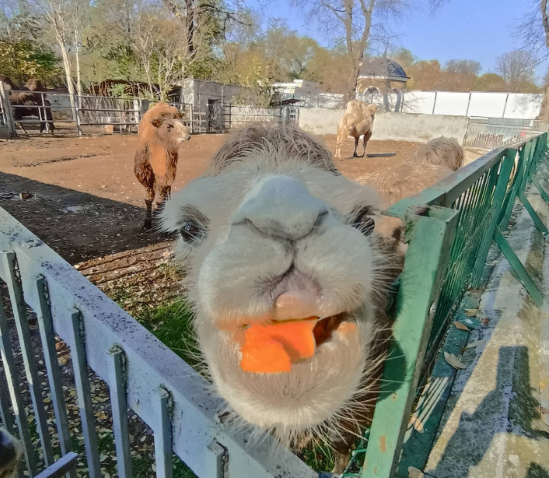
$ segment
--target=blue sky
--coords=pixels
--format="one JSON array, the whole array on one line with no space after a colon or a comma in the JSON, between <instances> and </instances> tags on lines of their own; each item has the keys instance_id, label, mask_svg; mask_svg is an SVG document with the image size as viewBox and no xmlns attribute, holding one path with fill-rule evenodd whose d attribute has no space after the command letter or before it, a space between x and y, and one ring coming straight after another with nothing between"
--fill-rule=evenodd
<instances>
[{"instance_id":1,"label":"blue sky","mask_svg":"<svg viewBox=\"0 0 549 478\"><path fill-rule=\"evenodd\" d=\"M425 7L427 0L409 0L409 5L415 5L401 20L392 23L392 31L399 36L393 42L409 49L421 59L438 59L442 63L451 59L469 59L479 61L483 68L483 72L494 71L497 56L522 46L521 40L515 37L517 25L525 13L531 10L533 0L450 0L433 17ZM298 30L302 34L311 36L325 46L329 46L330 40L320 33L307 21L297 9L290 7L290 0L272 0L263 7L264 16L285 18L292 29ZM537 70L538 76L544 76L546 65L539 65ZM266 0L252 0L252 4L257 6Z\"/></svg>"}]
</instances>

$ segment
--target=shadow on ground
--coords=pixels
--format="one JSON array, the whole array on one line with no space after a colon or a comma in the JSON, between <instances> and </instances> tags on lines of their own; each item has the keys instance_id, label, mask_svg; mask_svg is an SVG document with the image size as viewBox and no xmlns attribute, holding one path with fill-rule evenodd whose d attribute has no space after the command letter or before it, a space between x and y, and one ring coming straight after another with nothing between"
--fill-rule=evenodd
<instances>
[{"instance_id":1,"label":"shadow on ground","mask_svg":"<svg viewBox=\"0 0 549 478\"><path fill-rule=\"evenodd\" d=\"M128 204L57 186L46 184L20 176L0 172L0 205L72 265L88 259L142 247L166 240L167 236L152 232L141 231L145 213L143 209ZM18 195L23 192L32 194L29 199L23 200Z\"/></svg>"},{"instance_id":2,"label":"shadow on ground","mask_svg":"<svg viewBox=\"0 0 549 478\"><path fill-rule=\"evenodd\" d=\"M503 470L512 466L507 459L512 448L514 454L520 453L522 446L527 446L533 441L549 439L549 433L537 427L540 423L540 405L535 397L536 389L531 387L528 348L524 346L500 347L498 361L498 369L495 389L487 394L472 415L463 411L455 432L445 447L444 453L435 469L428 470L428 476L443 478L449 477L476 478L489 476L475 468L485 459L500 464ZM526 462L519 465L528 470L526 478L538 478L549 477L548 471L540 464ZM491 476L515 476L511 473L505 472L501 475L494 469ZM518 440L512 444L511 437L521 437L526 441L521 445ZM508 368L511 364L514 368L514 373L510 375ZM499 445L493 442L499 440Z\"/></svg>"}]
</instances>

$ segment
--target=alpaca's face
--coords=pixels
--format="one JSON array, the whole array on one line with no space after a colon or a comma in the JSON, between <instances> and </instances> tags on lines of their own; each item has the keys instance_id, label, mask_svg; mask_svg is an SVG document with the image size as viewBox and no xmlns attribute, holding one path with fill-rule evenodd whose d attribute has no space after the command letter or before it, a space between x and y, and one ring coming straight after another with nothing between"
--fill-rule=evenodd
<instances>
[{"instance_id":1,"label":"alpaca's face","mask_svg":"<svg viewBox=\"0 0 549 478\"><path fill-rule=\"evenodd\" d=\"M325 424L354 405L353 401L362 390L373 365L371 351L375 327L372 294L382 266L371 237L376 199L371 190L303 160L279 157L276 151L254 151L215 175L197 179L172 197L162 212L165 229L180 232L177 247L180 260L186 265L189 297L196 310L196 329L201 349L217 390L246 421L272 431L284 441ZM313 358L294 363L291 372L269 374L245 372L239 367L245 325L276 320L301 319L312 316L324 317ZM341 326L351 321L357 327Z\"/></svg>"}]
</instances>

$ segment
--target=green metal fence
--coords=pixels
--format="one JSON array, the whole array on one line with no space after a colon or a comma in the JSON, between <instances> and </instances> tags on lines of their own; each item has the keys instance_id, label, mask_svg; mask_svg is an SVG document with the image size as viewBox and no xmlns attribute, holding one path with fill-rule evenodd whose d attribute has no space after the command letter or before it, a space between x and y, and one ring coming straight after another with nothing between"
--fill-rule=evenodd
<instances>
[{"instance_id":1,"label":"green metal fence","mask_svg":"<svg viewBox=\"0 0 549 478\"><path fill-rule=\"evenodd\" d=\"M372 425L354 455L344 477L407 477L406 453L402 454L404 439L409 444L411 415L414 405L421 404L425 394L438 394L436 399L429 397L431 409L448 385L448 380L431 382L429 386L423 387L440 353L451 322L455 319L464 293L469 289L482 286L482 275L492 240L496 243L537 305L543 304L543 296L507 242L505 235L515 201L519 200L527 210L539 231L546 236L548 232L525 196L525 188L531 182L548 203L549 197L538 180L543 173L543 161L548 157L547 132L527 140L493 150L432 187L389 208L384 214L402 219L406 225L406 241L408 245L404 270L400 278L394 334ZM411 462L421 467L416 446L412 453L416 455ZM432 443L423 439L423 450L427 453ZM423 466L428 456L424 453Z\"/></svg>"}]
</instances>

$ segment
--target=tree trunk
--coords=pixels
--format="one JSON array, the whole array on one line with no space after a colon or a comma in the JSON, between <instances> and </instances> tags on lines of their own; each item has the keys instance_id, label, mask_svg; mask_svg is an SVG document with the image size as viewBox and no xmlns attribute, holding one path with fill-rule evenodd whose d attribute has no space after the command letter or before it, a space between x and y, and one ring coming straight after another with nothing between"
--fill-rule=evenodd
<instances>
[{"instance_id":1,"label":"tree trunk","mask_svg":"<svg viewBox=\"0 0 549 478\"><path fill-rule=\"evenodd\" d=\"M77 93L80 97L82 94L81 76L80 67L80 46L77 38L76 41L76 47L75 52L76 64L77 86Z\"/></svg>"},{"instance_id":2,"label":"tree trunk","mask_svg":"<svg viewBox=\"0 0 549 478\"><path fill-rule=\"evenodd\" d=\"M538 120L549 124L549 84L544 85L543 97L539 116L537 118Z\"/></svg>"}]
</instances>

